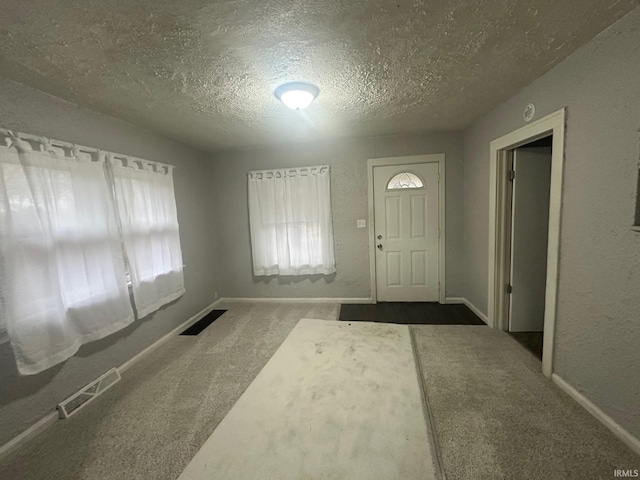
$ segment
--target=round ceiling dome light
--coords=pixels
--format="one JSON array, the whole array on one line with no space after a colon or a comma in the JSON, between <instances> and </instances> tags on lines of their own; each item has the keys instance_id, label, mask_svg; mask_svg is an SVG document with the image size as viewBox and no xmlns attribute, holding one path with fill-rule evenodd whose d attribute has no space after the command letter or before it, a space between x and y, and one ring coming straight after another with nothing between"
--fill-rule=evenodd
<instances>
[{"instance_id":1,"label":"round ceiling dome light","mask_svg":"<svg viewBox=\"0 0 640 480\"><path fill-rule=\"evenodd\" d=\"M279 86L274 92L277 98L278 98L289 108L295 110L301 110L307 108L319 94L319 88L311 84L300 82L292 82Z\"/></svg>"}]
</instances>

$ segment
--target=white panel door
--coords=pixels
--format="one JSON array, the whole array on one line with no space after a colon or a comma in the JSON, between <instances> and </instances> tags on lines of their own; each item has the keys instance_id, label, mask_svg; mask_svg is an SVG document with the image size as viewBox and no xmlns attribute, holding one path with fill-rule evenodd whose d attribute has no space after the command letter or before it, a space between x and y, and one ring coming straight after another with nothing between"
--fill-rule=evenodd
<instances>
[{"instance_id":1,"label":"white panel door","mask_svg":"<svg viewBox=\"0 0 640 480\"><path fill-rule=\"evenodd\" d=\"M515 177L513 183L512 218L511 275L512 294L510 298L509 331L516 332L543 332L544 319L547 261L551 168L551 152L549 148L524 148L514 150L514 165Z\"/></svg>"},{"instance_id":2,"label":"white panel door","mask_svg":"<svg viewBox=\"0 0 640 480\"><path fill-rule=\"evenodd\" d=\"M378 301L439 301L439 171L438 163L413 164L373 167L374 191L374 226L376 250L376 280ZM388 184L394 178L393 185Z\"/></svg>"}]
</instances>

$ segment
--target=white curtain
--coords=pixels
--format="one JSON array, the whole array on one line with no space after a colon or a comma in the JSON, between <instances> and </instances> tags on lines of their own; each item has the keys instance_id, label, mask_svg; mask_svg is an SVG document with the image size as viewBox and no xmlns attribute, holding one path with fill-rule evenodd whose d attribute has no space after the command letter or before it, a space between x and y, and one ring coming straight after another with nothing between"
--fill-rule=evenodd
<instances>
[{"instance_id":1,"label":"white curtain","mask_svg":"<svg viewBox=\"0 0 640 480\"><path fill-rule=\"evenodd\" d=\"M184 286L183 267L173 180L173 167L140 160L128 160L124 161L112 157L110 162L114 179L115 193L121 224L124 245L130 273L134 299L138 317L142 318L168 303L180 297L185 291Z\"/></svg>"},{"instance_id":2,"label":"white curtain","mask_svg":"<svg viewBox=\"0 0 640 480\"><path fill-rule=\"evenodd\" d=\"M336 272L335 266L330 187L330 170L328 166L260 171L248 172L248 198L253 266L253 271L255 276L329 274Z\"/></svg>"},{"instance_id":3,"label":"white curtain","mask_svg":"<svg viewBox=\"0 0 640 480\"><path fill-rule=\"evenodd\" d=\"M35 374L65 360L74 354L81 344L107 336L132 322L134 317L128 294L124 262L111 193L105 175L104 161L84 158L78 152L72 157L62 156L43 144L35 150L26 141L14 139L8 147L0 147L0 314L6 326L19 371L23 374Z\"/></svg>"}]
</instances>

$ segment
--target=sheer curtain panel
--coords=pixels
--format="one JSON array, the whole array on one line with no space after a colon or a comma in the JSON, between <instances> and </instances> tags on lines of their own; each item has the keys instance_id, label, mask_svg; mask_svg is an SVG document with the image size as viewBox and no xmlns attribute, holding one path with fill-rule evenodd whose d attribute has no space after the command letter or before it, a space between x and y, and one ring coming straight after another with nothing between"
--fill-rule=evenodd
<instances>
[{"instance_id":1,"label":"sheer curtain panel","mask_svg":"<svg viewBox=\"0 0 640 480\"><path fill-rule=\"evenodd\" d=\"M112 198L105 174L104 161L75 151L67 155L44 142L37 144L14 138L0 148L0 316L5 324L20 374L35 374L67 359L77 351L81 344L104 337L124 327L134 320L127 287L125 268Z\"/></svg>"},{"instance_id":2,"label":"sheer curtain panel","mask_svg":"<svg viewBox=\"0 0 640 480\"><path fill-rule=\"evenodd\" d=\"M115 194L121 225L124 246L130 274L134 300L139 318L144 317L168 303L180 297L185 291L184 286L183 267L173 180L173 167L142 160L123 159L112 157L110 161L114 180Z\"/></svg>"},{"instance_id":3,"label":"sheer curtain panel","mask_svg":"<svg viewBox=\"0 0 640 480\"><path fill-rule=\"evenodd\" d=\"M328 166L318 166L305 168L256 171L248 173L248 198L253 266L253 271L255 276L329 274L335 272L334 244L332 222L330 184L330 170Z\"/></svg>"}]
</instances>

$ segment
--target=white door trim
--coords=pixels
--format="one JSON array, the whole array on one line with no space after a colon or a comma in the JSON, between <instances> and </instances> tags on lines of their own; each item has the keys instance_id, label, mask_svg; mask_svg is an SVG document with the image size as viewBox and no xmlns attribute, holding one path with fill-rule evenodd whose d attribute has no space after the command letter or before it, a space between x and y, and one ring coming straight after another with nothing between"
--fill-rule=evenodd
<instances>
[{"instance_id":1,"label":"white door trim","mask_svg":"<svg viewBox=\"0 0 640 480\"><path fill-rule=\"evenodd\" d=\"M376 265L374 219L374 196L373 173L374 167L383 166L423 163L438 163L439 169L439 227L440 231L439 244L439 303L445 304L445 270L446 266L445 259L446 246L445 225L445 153L435 154L368 159L367 163L368 185L368 203L370 278L371 297L373 303L377 303Z\"/></svg>"},{"instance_id":2,"label":"white door trim","mask_svg":"<svg viewBox=\"0 0 640 480\"><path fill-rule=\"evenodd\" d=\"M507 229L508 202L509 194L507 174L509 151L522 145L553 134L549 222L544 324L544 341L542 367L544 375L550 377L553 371L553 358L557 297L560 228L566 109L564 108L491 142L490 147L489 254L488 302L488 320L491 327L501 330L507 330L506 292L508 257L510 247Z\"/></svg>"}]
</instances>

